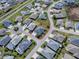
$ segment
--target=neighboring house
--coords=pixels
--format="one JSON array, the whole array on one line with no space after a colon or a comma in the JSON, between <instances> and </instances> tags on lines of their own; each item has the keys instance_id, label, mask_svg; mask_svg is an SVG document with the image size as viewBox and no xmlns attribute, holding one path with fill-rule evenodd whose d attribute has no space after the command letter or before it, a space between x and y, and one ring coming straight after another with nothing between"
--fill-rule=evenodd
<instances>
[{"instance_id":1,"label":"neighboring house","mask_svg":"<svg viewBox=\"0 0 79 59\"><path fill-rule=\"evenodd\" d=\"M33 20L31 19L27 19L29 20L25 20L24 19L23 24L29 26L31 22L32 24Z\"/></svg>"},{"instance_id":2,"label":"neighboring house","mask_svg":"<svg viewBox=\"0 0 79 59\"><path fill-rule=\"evenodd\" d=\"M28 9L27 11L23 11L19 12L23 15L21 16L29 15L30 13L30 11Z\"/></svg>"},{"instance_id":3,"label":"neighboring house","mask_svg":"<svg viewBox=\"0 0 79 59\"><path fill-rule=\"evenodd\" d=\"M12 22L8 20L4 20L2 24L4 25L4 27L8 28L11 24L12 26Z\"/></svg>"},{"instance_id":4,"label":"neighboring house","mask_svg":"<svg viewBox=\"0 0 79 59\"><path fill-rule=\"evenodd\" d=\"M16 35L9 43L6 47L11 50L13 50L16 46L16 45L20 44L19 43L22 39L24 35L23 36L19 35Z\"/></svg>"},{"instance_id":5,"label":"neighboring house","mask_svg":"<svg viewBox=\"0 0 79 59\"><path fill-rule=\"evenodd\" d=\"M34 13L30 15L30 19L36 20L39 15L38 13Z\"/></svg>"},{"instance_id":6,"label":"neighboring house","mask_svg":"<svg viewBox=\"0 0 79 59\"><path fill-rule=\"evenodd\" d=\"M0 41L0 45L3 46L4 46L8 43L9 43L10 40L11 42L11 38L7 35L5 35Z\"/></svg>"},{"instance_id":7,"label":"neighboring house","mask_svg":"<svg viewBox=\"0 0 79 59\"><path fill-rule=\"evenodd\" d=\"M78 59L79 59L79 47L75 46L76 45L69 44L66 48L67 51L69 52Z\"/></svg>"},{"instance_id":8,"label":"neighboring house","mask_svg":"<svg viewBox=\"0 0 79 59\"><path fill-rule=\"evenodd\" d=\"M39 17L37 18L42 19L47 19L47 17L45 13L40 13Z\"/></svg>"},{"instance_id":9,"label":"neighboring house","mask_svg":"<svg viewBox=\"0 0 79 59\"><path fill-rule=\"evenodd\" d=\"M23 17L21 16L17 16L15 20L17 22L22 22L23 21Z\"/></svg>"},{"instance_id":10,"label":"neighboring house","mask_svg":"<svg viewBox=\"0 0 79 59\"><path fill-rule=\"evenodd\" d=\"M65 14L61 13L57 14L55 14L56 19L62 19L66 17Z\"/></svg>"},{"instance_id":11,"label":"neighboring house","mask_svg":"<svg viewBox=\"0 0 79 59\"><path fill-rule=\"evenodd\" d=\"M63 2L59 2L55 4L54 8L58 10L62 9L64 6Z\"/></svg>"},{"instance_id":12,"label":"neighboring house","mask_svg":"<svg viewBox=\"0 0 79 59\"><path fill-rule=\"evenodd\" d=\"M21 55L23 54L25 50L27 50L32 43L31 41L25 40L23 41L17 46L15 50Z\"/></svg>"},{"instance_id":13,"label":"neighboring house","mask_svg":"<svg viewBox=\"0 0 79 59\"><path fill-rule=\"evenodd\" d=\"M15 0L20 3L26 1L24 0Z\"/></svg>"},{"instance_id":14,"label":"neighboring house","mask_svg":"<svg viewBox=\"0 0 79 59\"><path fill-rule=\"evenodd\" d=\"M47 47L43 48L43 49L40 53L47 59L53 59L56 53L49 48Z\"/></svg>"},{"instance_id":15,"label":"neighboring house","mask_svg":"<svg viewBox=\"0 0 79 59\"><path fill-rule=\"evenodd\" d=\"M69 54L65 53L63 59L77 59Z\"/></svg>"},{"instance_id":16,"label":"neighboring house","mask_svg":"<svg viewBox=\"0 0 79 59\"><path fill-rule=\"evenodd\" d=\"M68 37L68 42L74 45L79 47L79 38L75 37L70 37L69 39Z\"/></svg>"},{"instance_id":17,"label":"neighboring house","mask_svg":"<svg viewBox=\"0 0 79 59\"><path fill-rule=\"evenodd\" d=\"M14 56L12 56L6 55L8 56L4 56L3 59L14 59Z\"/></svg>"},{"instance_id":18,"label":"neighboring house","mask_svg":"<svg viewBox=\"0 0 79 59\"><path fill-rule=\"evenodd\" d=\"M45 35L45 29L42 27L37 27L34 31L34 32L38 38L39 37L42 36L44 33Z\"/></svg>"},{"instance_id":19,"label":"neighboring house","mask_svg":"<svg viewBox=\"0 0 79 59\"><path fill-rule=\"evenodd\" d=\"M63 20L65 19L59 19L58 21L57 19L56 26L59 27L63 27L64 25L64 24Z\"/></svg>"},{"instance_id":20,"label":"neighboring house","mask_svg":"<svg viewBox=\"0 0 79 59\"><path fill-rule=\"evenodd\" d=\"M65 36L61 34L57 33L53 38L55 40L61 43L65 40Z\"/></svg>"},{"instance_id":21,"label":"neighboring house","mask_svg":"<svg viewBox=\"0 0 79 59\"><path fill-rule=\"evenodd\" d=\"M34 31L34 29L38 26L36 24L32 22L27 28L31 31L30 32Z\"/></svg>"},{"instance_id":22,"label":"neighboring house","mask_svg":"<svg viewBox=\"0 0 79 59\"><path fill-rule=\"evenodd\" d=\"M66 29L74 29L74 25L72 21L67 21L65 25Z\"/></svg>"},{"instance_id":23,"label":"neighboring house","mask_svg":"<svg viewBox=\"0 0 79 59\"><path fill-rule=\"evenodd\" d=\"M75 25L75 30L78 31L79 31L79 23L78 21Z\"/></svg>"},{"instance_id":24,"label":"neighboring house","mask_svg":"<svg viewBox=\"0 0 79 59\"><path fill-rule=\"evenodd\" d=\"M1 36L6 35L6 30L7 29L3 28L1 29L0 30L0 35L3 35Z\"/></svg>"},{"instance_id":25,"label":"neighboring house","mask_svg":"<svg viewBox=\"0 0 79 59\"><path fill-rule=\"evenodd\" d=\"M28 4L28 6L27 4L25 8L32 9L33 7L33 5L32 4Z\"/></svg>"},{"instance_id":26,"label":"neighboring house","mask_svg":"<svg viewBox=\"0 0 79 59\"><path fill-rule=\"evenodd\" d=\"M74 0L64 0L64 4L66 5L73 6L74 5L76 1Z\"/></svg>"},{"instance_id":27,"label":"neighboring house","mask_svg":"<svg viewBox=\"0 0 79 59\"><path fill-rule=\"evenodd\" d=\"M52 0L43 0L46 5L48 5L52 3Z\"/></svg>"},{"instance_id":28,"label":"neighboring house","mask_svg":"<svg viewBox=\"0 0 79 59\"><path fill-rule=\"evenodd\" d=\"M61 46L59 43L53 40L50 40L47 45L49 48L55 51L57 51Z\"/></svg>"}]
</instances>

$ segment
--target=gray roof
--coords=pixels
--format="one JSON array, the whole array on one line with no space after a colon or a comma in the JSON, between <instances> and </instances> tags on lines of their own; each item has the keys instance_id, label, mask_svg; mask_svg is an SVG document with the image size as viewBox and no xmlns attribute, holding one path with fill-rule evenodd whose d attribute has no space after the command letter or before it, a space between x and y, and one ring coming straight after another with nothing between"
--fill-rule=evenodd
<instances>
[{"instance_id":1,"label":"gray roof","mask_svg":"<svg viewBox=\"0 0 79 59\"><path fill-rule=\"evenodd\" d=\"M58 21L57 19L56 26L63 27L64 25L63 19L59 19Z\"/></svg>"},{"instance_id":2,"label":"gray roof","mask_svg":"<svg viewBox=\"0 0 79 59\"><path fill-rule=\"evenodd\" d=\"M52 3L52 0L43 0L46 5L48 5Z\"/></svg>"},{"instance_id":3,"label":"gray roof","mask_svg":"<svg viewBox=\"0 0 79 59\"><path fill-rule=\"evenodd\" d=\"M0 40L0 45L3 46L4 46L12 39L7 35L5 36Z\"/></svg>"},{"instance_id":4,"label":"gray roof","mask_svg":"<svg viewBox=\"0 0 79 59\"><path fill-rule=\"evenodd\" d=\"M55 14L55 17L58 19L62 19L66 17L65 14L61 13L57 14Z\"/></svg>"},{"instance_id":5,"label":"gray roof","mask_svg":"<svg viewBox=\"0 0 79 59\"><path fill-rule=\"evenodd\" d=\"M15 50L20 54L23 54L26 49L28 49L28 47L33 43L31 41L25 40L23 41L19 44Z\"/></svg>"},{"instance_id":6,"label":"gray roof","mask_svg":"<svg viewBox=\"0 0 79 59\"><path fill-rule=\"evenodd\" d=\"M61 46L59 43L53 40L50 40L47 45L48 47L55 51L57 51Z\"/></svg>"},{"instance_id":7,"label":"gray roof","mask_svg":"<svg viewBox=\"0 0 79 59\"><path fill-rule=\"evenodd\" d=\"M31 14L30 13L30 11L28 10L26 11L22 11L20 12L23 16Z\"/></svg>"},{"instance_id":8,"label":"gray roof","mask_svg":"<svg viewBox=\"0 0 79 59\"><path fill-rule=\"evenodd\" d=\"M66 24L65 28L66 27L67 29L71 29L69 28L73 29L74 27L74 25L72 21L67 21Z\"/></svg>"},{"instance_id":9,"label":"gray roof","mask_svg":"<svg viewBox=\"0 0 79 59\"><path fill-rule=\"evenodd\" d=\"M34 21L31 19L27 19L29 20L24 20L23 23L24 24L28 25L27 26Z\"/></svg>"},{"instance_id":10,"label":"gray roof","mask_svg":"<svg viewBox=\"0 0 79 59\"><path fill-rule=\"evenodd\" d=\"M23 17L21 16L17 16L15 21L18 22L19 22L23 21Z\"/></svg>"},{"instance_id":11,"label":"gray roof","mask_svg":"<svg viewBox=\"0 0 79 59\"><path fill-rule=\"evenodd\" d=\"M6 30L7 29L4 28L0 29L0 35L6 35Z\"/></svg>"},{"instance_id":12,"label":"gray roof","mask_svg":"<svg viewBox=\"0 0 79 59\"><path fill-rule=\"evenodd\" d=\"M31 23L27 28L31 31L33 31L36 27L37 25L35 23Z\"/></svg>"},{"instance_id":13,"label":"gray roof","mask_svg":"<svg viewBox=\"0 0 79 59\"><path fill-rule=\"evenodd\" d=\"M35 20L38 16L39 14L38 13L34 14L34 13L30 15L30 18Z\"/></svg>"},{"instance_id":14,"label":"gray roof","mask_svg":"<svg viewBox=\"0 0 79 59\"><path fill-rule=\"evenodd\" d=\"M79 38L75 37L70 37L69 39L68 37L68 42L69 42L74 45L79 47Z\"/></svg>"},{"instance_id":15,"label":"gray roof","mask_svg":"<svg viewBox=\"0 0 79 59\"><path fill-rule=\"evenodd\" d=\"M61 34L57 33L53 38L55 40L61 43L65 40L65 36Z\"/></svg>"},{"instance_id":16,"label":"gray roof","mask_svg":"<svg viewBox=\"0 0 79 59\"><path fill-rule=\"evenodd\" d=\"M55 52L50 49L51 48L45 47L43 51L39 53L41 53L45 58L46 56L46 59L53 59L54 55L55 57Z\"/></svg>"},{"instance_id":17,"label":"gray roof","mask_svg":"<svg viewBox=\"0 0 79 59\"><path fill-rule=\"evenodd\" d=\"M27 4L25 8L31 9L33 6L32 4L28 4L28 6Z\"/></svg>"},{"instance_id":18,"label":"gray roof","mask_svg":"<svg viewBox=\"0 0 79 59\"><path fill-rule=\"evenodd\" d=\"M4 55L3 59L14 59L14 56L7 56L9 55L5 56Z\"/></svg>"},{"instance_id":19,"label":"gray roof","mask_svg":"<svg viewBox=\"0 0 79 59\"><path fill-rule=\"evenodd\" d=\"M17 2L21 2L19 3L26 1L24 0L16 0Z\"/></svg>"},{"instance_id":20,"label":"gray roof","mask_svg":"<svg viewBox=\"0 0 79 59\"><path fill-rule=\"evenodd\" d=\"M20 36L15 36L9 43L6 47L11 50L12 50L16 47L15 46L19 44L19 43L22 39L22 37Z\"/></svg>"}]
</instances>

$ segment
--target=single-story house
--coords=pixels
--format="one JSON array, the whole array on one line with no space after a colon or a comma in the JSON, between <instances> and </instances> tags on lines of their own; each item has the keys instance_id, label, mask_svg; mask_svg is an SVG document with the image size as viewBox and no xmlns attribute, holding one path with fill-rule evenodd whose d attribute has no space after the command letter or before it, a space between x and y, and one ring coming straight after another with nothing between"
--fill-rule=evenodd
<instances>
[{"instance_id":1,"label":"single-story house","mask_svg":"<svg viewBox=\"0 0 79 59\"><path fill-rule=\"evenodd\" d=\"M55 4L54 8L58 10L63 8L64 7L64 3L63 2L59 2Z\"/></svg>"},{"instance_id":2,"label":"single-story house","mask_svg":"<svg viewBox=\"0 0 79 59\"><path fill-rule=\"evenodd\" d=\"M23 41L17 46L15 50L21 55L23 54L25 50L27 50L32 43L31 41L25 40Z\"/></svg>"},{"instance_id":3,"label":"single-story house","mask_svg":"<svg viewBox=\"0 0 79 59\"><path fill-rule=\"evenodd\" d=\"M57 33L53 38L55 40L61 43L65 40L65 36L61 34Z\"/></svg>"},{"instance_id":4,"label":"single-story house","mask_svg":"<svg viewBox=\"0 0 79 59\"><path fill-rule=\"evenodd\" d=\"M27 4L25 8L32 9L33 5L32 4L28 4L28 6Z\"/></svg>"},{"instance_id":5,"label":"single-story house","mask_svg":"<svg viewBox=\"0 0 79 59\"><path fill-rule=\"evenodd\" d=\"M0 41L0 45L3 46L4 46L9 43L10 40L11 42L11 38L7 35L5 35Z\"/></svg>"},{"instance_id":6,"label":"single-story house","mask_svg":"<svg viewBox=\"0 0 79 59\"><path fill-rule=\"evenodd\" d=\"M24 19L23 24L26 24L28 26L30 26L28 25L34 21L31 19L27 19L29 20L25 20Z\"/></svg>"},{"instance_id":7,"label":"single-story house","mask_svg":"<svg viewBox=\"0 0 79 59\"><path fill-rule=\"evenodd\" d=\"M74 56L79 59L79 47L75 46L76 45L69 44L66 48L67 51L73 54L73 56Z\"/></svg>"},{"instance_id":8,"label":"single-story house","mask_svg":"<svg viewBox=\"0 0 79 59\"><path fill-rule=\"evenodd\" d=\"M43 0L46 5L48 5L52 3L52 0Z\"/></svg>"},{"instance_id":9,"label":"single-story house","mask_svg":"<svg viewBox=\"0 0 79 59\"><path fill-rule=\"evenodd\" d=\"M77 59L69 54L65 53L63 59Z\"/></svg>"},{"instance_id":10,"label":"single-story house","mask_svg":"<svg viewBox=\"0 0 79 59\"><path fill-rule=\"evenodd\" d=\"M40 13L38 18L41 19L47 19L47 17L45 13Z\"/></svg>"},{"instance_id":11,"label":"single-story house","mask_svg":"<svg viewBox=\"0 0 79 59\"><path fill-rule=\"evenodd\" d=\"M75 30L77 31L78 30L79 32L79 23L78 21L75 25Z\"/></svg>"},{"instance_id":12,"label":"single-story house","mask_svg":"<svg viewBox=\"0 0 79 59\"><path fill-rule=\"evenodd\" d=\"M13 50L14 49L16 45L18 45L20 41L21 41L23 37L22 37L19 35L20 36L16 35L9 43L6 47L11 50Z\"/></svg>"},{"instance_id":13,"label":"single-story house","mask_svg":"<svg viewBox=\"0 0 79 59\"><path fill-rule=\"evenodd\" d=\"M43 48L43 49L40 53L47 59L53 59L56 53L49 48L47 47Z\"/></svg>"},{"instance_id":14,"label":"single-story house","mask_svg":"<svg viewBox=\"0 0 79 59\"><path fill-rule=\"evenodd\" d=\"M3 28L1 29L0 30L0 35L3 35L1 36L6 35L6 30L7 29Z\"/></svg>"},{"instance_id":15,"label":"single-story house","mask_svg":"<svg viewBox=\"0 0 79 59\"><path fill-rule=\"evenodd\" d=\"M22 11L20 12L22 16L29 15L30 13L30 11L28 10L26 11Z\"/></svg>"},{"instance_id":16,"label":"single-story house","mask_svg":"<svg viewBox=\"0 0 79 59\"><path fill-rule=\"evenodd\" d=\"M65 26L64 25L63 19L59 19L58 21L57 19L56 26L61 27Z\"/></svg>"},{"instance_id":17,"label":"single-story house","mask_svg":"<svg viewBox=\"0 0 79 59\"><path fill-rule=\"evenodd\" d=\"M65 25L66 28L69 29L74 29L74 25L72 21L67 21Z\"/></svg>"},{"instance_id":18,"label":"single-story house","mask_svg":"<svg viewBox=\"0 0 79 59\"><path fill-rule=\"evenodd\" d=\"M9 20L4 20L2 24L4 25L4 27L8 28L11 24L12 26L12 22Z\"/></svg>"},{"instance_id":19,"label":"single-story house","mask_svg":"<svg viewBox=\"0 0 79 59\"><path fill-rule=\"evenodd\" d=\"M26 1L24 0L16 0L16 2L20 3Z\"/></svg>"},{"instance_id":20,"label":"single-story house","mask_svg":"<svg viewBox=\"0 0 79 59\"><path fill-rule=\"evenodd\" d=\"M27 28L31 31L29 32L34 31L34 29L38 26L36 24L32 22L31 24L30 22L30 24Z\"/></svg>"},{"instance_id":21,"label":"single-story house","mask_svg":"<svg viewBox=\"0 0 79 59\"><path fill-rule=\"evenodd\" d=\"M23 17L21 16L17 16L15 20L16 22L20 22L23 21Z\"/></svg>"},{"instance_id":22,"label":"single-story house","mask_svg":"<svg viewBox=\"0 0 79 59\"><path fill-rule=\"evenodd\" d=\"M66 17L65 14L61 13L57 14L55 14L55 17L58 19L62 19Z\"/></svg>"},{"instance_id":23,"label":"single-story house","mask_svg":"<svg viewBox=\"0 0 79 59\"><path fill-rule=\"evenodd\" d=\"M42 27L38 27L34 30L34 34L35 33L37 37L42 36L44 33L45 35L45 29Z\"/></svg>"},{"instance_id":24,"label":"single-story house","mask_svg":"<svg viewBox=\"0 0 79 59\"><path fill-rule=\"evenodd\" d=\"M12 56L6 55L8 56L4 56L3 59L14 59L14 56Z\"/></svg>"},{"instance_id":25,"label":"single-story house","mask_svg":"<svg viewBox=\"0 0 79 59\"><path fill-rule=\"evenodd\" d=\"M61 47L61 44L53 40L50 40L47 44L48 47L53 50L56 51Z\"/></svg>"},{"instance_id":26,"label":"single-story house","mask_svg":"<svg viewBox=\"0 0 79 59\"><path fill-rule=\"evenodd\" d=\"M79 47L79 38L75 37L70 37L69 39L68 37L68 42L74 45Z\"/></svg>"},{"instance_id":27,"label":"single-story house","mask_svg":"<svg viewBox=\"0 0 79 59\"><path fill-rule=\"evenodd\" d=\"M40 15L38 13L34 13L30 15L30 19L36 20L36 18Z\"/></svg>"}]
</instances>

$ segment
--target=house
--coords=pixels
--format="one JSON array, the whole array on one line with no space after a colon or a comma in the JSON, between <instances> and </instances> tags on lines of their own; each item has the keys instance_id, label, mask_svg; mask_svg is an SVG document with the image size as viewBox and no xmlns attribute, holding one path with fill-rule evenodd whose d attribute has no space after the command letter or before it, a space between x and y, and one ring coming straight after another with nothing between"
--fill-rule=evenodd
<instances>
[{"instance_id":1,"label":"house","mask_svg":"<svg viewBox=\"0 0 79 59\"><path fill-rule=\"evenodd\" d=\"M16 0L16 2L20 3L26 1L24 0Z\"/></svg>"},{"instance_id":2,"label":"house","mask_svg":"<svg viewBox=\"0 0 79 59\"><path fill-rule=\"evenodd\" d=\"M34 32L38 38L39 37L42 36L44 33L45 35L45 29L42 27L37 27L34 31Z\"/></svg>"},{"instance_id":3,"label":"house","mask_svg":"<svg viewBox=\"0 0 79 59\"><path fill-rule=\"evenodd\" d=\"M32 9L33 5L32 4L28 4L28 6L27 4L25 8Z\"/></svg>"},{"instance_id":4,"label":"house","mask_svg":"<svg viewBox=\"0 0 79 59\"><path fill-rule=\"evenodd\" d=\"M54 8L58 10L62 9L64 6L63 2L59 2L55 4Z\"/></svg>"},{"instance_id":5,"label":"house","mask_svg":"<svg viewBox=\"0 0 79 59\"><path fill-rule=\"evenodd\" d=\"M75 25L75 30L78 31L79 31L79 23L78 21Z\"/></svg>"},{"instance_id":6,"label":"house","mask_svg":"<svg viewBox=\"0 0 79 59\"><path fill-rule=\"evenodd\" d=\"M34 0L38 3L42 1L40 0Z\"/></svg>"},{"instance_id":7,"label":"house","mask_svg":"<svg viewBox=\"0 0 79 59\"><path fill-rule=\"evenodd\" d=\"M25 20L24 19L23 24L26 24L28 26L30 26L28 25L34 21L31 19L27 19L29 20Z\"/></svg>"},{"instance_id":8,"label":"house","mask_svg":"<svg viewBox=\"0 0 79 59\"><path fill-rule=\"evenodd\" d=\"M42 19L47 19L47 17L45 13L40 13L39 17L37 18Z\"/></svg>"},{"instance_id":9,"label":"house","mask_svg":"<svg viewBox=\"0 0 79 59\"><path fill-rule=\"evenodd\" d=\"M46 47L40 52L38 53L40 53L47 59L53 59L56 53L49 48L47 47Z\"/></svg>"},{"instance_id":10,"label":"house","mask_svg":"<svg viewBox=\"0 0 79 59\"><path fill-rule=\"evenodd\" d=\"M12 26L12 22L9 20L4 20L2 24L4 25L4 27L8 28L11 24Z\"/></svg>"},{"instance_id":11,"label":"house","mask_svg":"<svg viewBox=\"0 0 79 59\"><path fill-rule=\"evenodd\" d=\"M25 50L27 50L32 43L32 42L28 40L25 40L23 41L17 46L15 50L21 55L23 54Z\"/></svg>"},{"instance_id":12,"label":"house","mask_svg":"<svg viewBox=\"0 0 79 59\"><path fill-rule=\"evenodd\" d=\"M16 46L17 45L18 45L20 41L21 41L24 36L25 35L20 36L22 35L16 35L9 43L6 47L11 50L13 50Z\"/></svg>"},{"instance_id":13,"label":"house","mask_svg":"<svg viewBox=\"0 0 79 59\"><path fill-rule=\"evenodd\" d=\"M22 22L23 21L23 17L21 16L17 16L15 21L18 22Z\"/></svg>"},{"instance_id":14,"label":"house","mask_svg":"<svg viewBox=\"0 0 79 59\"><path fill-rule=\"evenodd\" d=\"M65 26L64 25L63 19L58 19L56 23L56 26L61 27Z\"/></svg>"},{"instance_id":15,"label":"house","mask_svg":"<svg viewBox=\"0 0 79 59\"><path fill-rule=\"evenodd\" d=\"M65 25L66 28L69 29L74 29L74 25L72 21L67 21Z\"/></svg>"},{"instance_id":16,"label":"house","mask_svg":"<svg viewBox=\"0 0 79 59\"><path fill-rule=\"evenodd\" d=\"M57 42L53 40L50 40L47 44L48 47L53 50L56 51L62 46Z\"/></svg>"},{"instance_id":17,"label":"house","mask_svg":"<svg viewBox=\"0 0 79 59\"><path fill-rule=\"evenodd\" d=\"M70 37L69 39L68 37L68 42L74 45L79 47L79 38L75 37Z\"/></svg>"},{"instance_id":18,"label":"house","mask_svg":"<svg viewBox=\"0 0 79 59\"><path fill-rule=\"evenodd\" d=\"M75 4L76 1L74 0L64 0L64 4L67 5L71 6Z\"/></svg>"},{"instance_id":19,"label":"house","mask_svg":"<svg viewBox=\"0 0 79 59\"><path fill-rule=\"evenodd\" d=\"M1 29L0 30L0 34L1 36L6 35L6 30L7 29L3 28Z\"/></svg>"},{"instance_id":20,"label":"house","mask_svg":"<svg viewBox=\"0 0 79 59\"><path fill-rule=\"evenodd\" d=\"M77 59L69 54L65 53L63 59Z\"/></svg>"},{"instance_id":21,"label":"house","mask_svg":"<svg viewBox=\"0 0 79 59\"><path fill-rule=\"evenodd\" d=\"M53 39L61 43L65 40L65 36L61 34L58 33L54 35L56 36L53 37Z\"/></svg>"},{"instance_id":22,"label":"house","mask_svg":"<svg viewBox=\"0 0 79 59\"><path fill-rule=\"evenodd\" d=\"M27 28L31 31L30 32L34 31L34 29L38 26L36 24L32 22Z\"/></svg>"},{"instance_id":23,"label":"house","mask_svg":"<svg viewBox=\"0 0 79 59\"><path fill-rule=\"evenodd\" d=\"M34 13L30 15L30 19L36 20L35 19L40 15L38 13Z\"/></svg>"},{"instance_id":24,"label":"house","mask_svg":"<svg viewBox=\"0 0 79 59\"><path fill-rule=\"evenodd\" d=\"M28 10L26 11L22 11L20 12L22 16L29 15L30 13L30 11Z\"/></svg>"},{"instance_id":25,"label":"house","mask_svg":"<svg viewBox=\"0 0 79 59\"><path fill-rule=\"evenodd\" d=\"M9 43L10 40L11 42L11 38L7 35L5 35L0 41L0 46L4 46Z\"/></svg>"},{"instance_id":26,"label":"house","mask_svg":"<svg viewBox=\"0 0 79 59\"><path fill-rule=\"evenodd\" d=\"M69 44L66 48L67 51L73 54L73 56L74 56L79 59L79 47L75 46L76 45Z\"/></svg>"},{"instance_id":27,"label":"house","mask_svg":"<svg viewBox=\"0 0 79 59\"><path fill-rule=\"evenodd\" d=\"M58 13L60 14L55 14L56 19L62 19L66 17L63 13Z\"/></svg>"},{"instance_id":28,"label":"house","mask_svg":"<svg viewBox=\"0 0 79 59\"><path fill-rule=\"evenodd\" d=\"M43 0L46 5L48 5L52 3L52 0Z\"/></svg>"},{"instance_id":29,"label":"house","mask_svg":"<svg viewBox=\"0 0 79 59\"><path fill-rule=\"evenodd\" d=\"M4 55L3 59L14 59L14 56L7 56L9 55L5 56Z\"/></svg>"}]
</instances>

